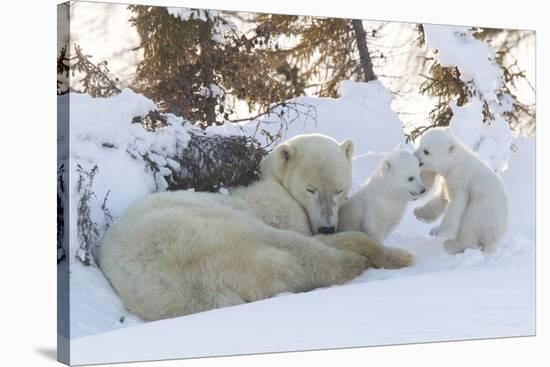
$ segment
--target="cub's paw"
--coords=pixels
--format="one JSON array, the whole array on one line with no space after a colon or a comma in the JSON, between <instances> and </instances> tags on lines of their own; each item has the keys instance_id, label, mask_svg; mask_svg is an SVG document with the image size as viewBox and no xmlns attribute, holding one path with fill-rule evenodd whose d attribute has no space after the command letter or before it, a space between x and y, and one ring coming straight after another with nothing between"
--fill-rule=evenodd
<instances>
[{"instance_id":1,"label":"cub's paw","mask_svg":"<svg viewBox=\"0 0 550 367\"><path fill-rule=\"evenodd\" d=\"M425 223L430 223L436 220L438 218L437 217L433 211L428 208L424 207L419 207L414 209L413 213L418 220Z\"/></svg>"},{"instance_id":2,"label":"cub's paw","mask_svg":"<svg viewBox=\"0 0 550 367\"><path fill-rule=\"evenodd\" d=\"M409 266L413 263L415 258L413 254L404 249L392 247L384 247L385 257L384 262L381 266L388 269L397 269Z\"/></svg>"}]
</instances>

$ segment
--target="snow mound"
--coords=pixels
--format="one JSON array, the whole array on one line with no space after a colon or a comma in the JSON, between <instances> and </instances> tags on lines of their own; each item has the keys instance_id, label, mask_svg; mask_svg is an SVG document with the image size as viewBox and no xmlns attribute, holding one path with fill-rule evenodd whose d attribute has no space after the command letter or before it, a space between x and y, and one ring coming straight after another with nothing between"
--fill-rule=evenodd
<instances>
[{"instance_id":1,"label":"snow mound","mask_svg":"<svg viewBox=\"0 0 550 367\"><path fill-rule=\"evenodd\" d=\"M350 81L343 81L339 88L340 97L335 99L327 98L299 97L292 101L298 105L298 111L289 111L288 120L294 120L283 132L284 140L300 134L317 133L328 135L339 141L349 138L353 138L356 155L368 153L369 151L382 152L387 152L393 149L399 143L405 144L406 140L402 122L391 108L392 97L388 90L378 81L372 81L365 83ZM270 123L271 119L269 116L259 121L249 121L241 125L246 134L253 134L259 122L271 134L276 134L280 128L279 123ZM261 142L268 143L265 139L258 137ZM274 110L275 114L281 110Z\"/></svg>"}]
</instances>

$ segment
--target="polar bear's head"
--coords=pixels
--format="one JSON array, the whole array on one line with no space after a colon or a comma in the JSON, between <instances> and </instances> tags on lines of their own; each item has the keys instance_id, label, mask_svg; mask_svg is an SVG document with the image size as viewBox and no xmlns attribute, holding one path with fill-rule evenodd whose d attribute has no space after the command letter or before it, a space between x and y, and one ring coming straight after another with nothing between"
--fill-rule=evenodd
<instances>
[{"instance_id":1,"label":"polar bear's head","mask_svg":"<svg viewBox=\"0 0 550 367\"><path fill-rule=\"evenodd\" d=\"M422 135L419 145L414 154L418 158L419 163L423 170L430 170L441 174L445 172L453 163L459 143L448 128L433 128Z\"/></svg>"},{"instance_id":2,"label":"polar bear's head","mask_svg":"<svg viewBox=\"0 0 550 367\"><path fill-rule=\"evenodd\" d=\"M400 197L405 197L411 200L415 200L426 191L420 176L420 171L419 162L415 155L410 151L405 149L401 144L387 155L382 162L378 171L384 179L387 185L387 189L393 191L391 192Z\"/></svg>"},{"instance_id":3,"label":"polar bear's head","mask_svg":"<svg viewBox=\"0 0 550 367\"><path fill-rule=\"evenodd\" d=\"M351 162L353 154L353 142L348 139L340 143L326 136L315 134L295 136L273 150L262 163L261 169L264 177L274 177L303 208L308 216L312 233L334 233L338 222L338 210L343 203L351 185L352 169Z\"/></svg>"}]
</instances>

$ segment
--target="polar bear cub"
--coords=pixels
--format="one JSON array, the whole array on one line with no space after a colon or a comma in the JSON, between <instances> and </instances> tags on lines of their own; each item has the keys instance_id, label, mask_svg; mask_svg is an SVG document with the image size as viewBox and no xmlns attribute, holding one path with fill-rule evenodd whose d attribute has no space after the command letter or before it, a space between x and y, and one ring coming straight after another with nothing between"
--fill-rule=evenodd
<instances>
[{"instance_id":1,"label":"polar bear cub","mask_svg":"<svg viewBox=\"0 0 550 367\"><path fill-rule=\"evenodd\" d=\"M400 145L384 158L372 176L368 179L363 187L343 204L339 212L340 220L339 231L362 231L382 244L389 234L400 221L408 203L423 194L426 190L420 177L419 162L412 152Z\"/></svg>"},{"instance_id":2,"label":"polar bear cub","mask_svg":"<svg viewBox=\"0 0 550 367\"><path fill-rule=\"evenodd\" d=\"M448 128L434 128L424 134L415 153L420 162L422 169L431 170L443 176L445 188L443 194L447 197L443 200L441 194L433 199L446 204L433 206L446 211L440 224L431 230L430 235L437 236L445 239L444 246L449 253L459 253L468 248L480 248L486 251L492 251L506 232L508 213L507 195L503 183L493 170L453 135ZM442 213L430 213L430 220ZM415 214L425 214L421 207Z\"/></svg>"}]
</instances>

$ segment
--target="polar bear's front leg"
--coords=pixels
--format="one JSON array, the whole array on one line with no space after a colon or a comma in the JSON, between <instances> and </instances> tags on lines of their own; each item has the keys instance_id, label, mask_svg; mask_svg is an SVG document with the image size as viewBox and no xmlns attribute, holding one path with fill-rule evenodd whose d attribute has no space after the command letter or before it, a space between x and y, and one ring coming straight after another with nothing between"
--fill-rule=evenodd
<instances>
[{"instance_id":1,"label":"polar bear's front leg","mask_svg":"<svg viewBox=\"0 0 550 367\"><path fill-rule=\"evenodd\" d=\"M334 248L356 252L367 258L370 266L377 268L388 268L392 269L401 268L411 265L414 260L414 255L405 250L391 247L386 247L381 244L364 233L355 231L342 232L331 235L319 235L315 237L324 243Z\"/></svg>"},{"instance_id":2,"label":"polar bear's front leg","mask_svg":"<svg viewBox=\"0 0 550 367\"><path fill-rule=\"evenodd\" d=\"M464 191L456 191L447 206L447 210L442 220L441 224L435 227L430 231L430 235L448 239L456 238L459 230L462 216L466 208L468 200L468 194Z\"/></svg>"},{"instance_id":3,"label":"polar bear's front leg","mask_svg":"<svg viewBox=\"0 0 550 367\"><path fill-rule=\"evenodd\" d=\"M321 237L326 238L335 235L321 235L312 237L289 231L270 228L269 245L285 251L292 255L297 260L304 272L299 276L293 278L293 283L287 291L306 291L314 288L338 284L348 281L361 274L364 270L370 266L369 259L358 252L346 248L347 252L328 245Z\"/></svg>"}]
</instances>

